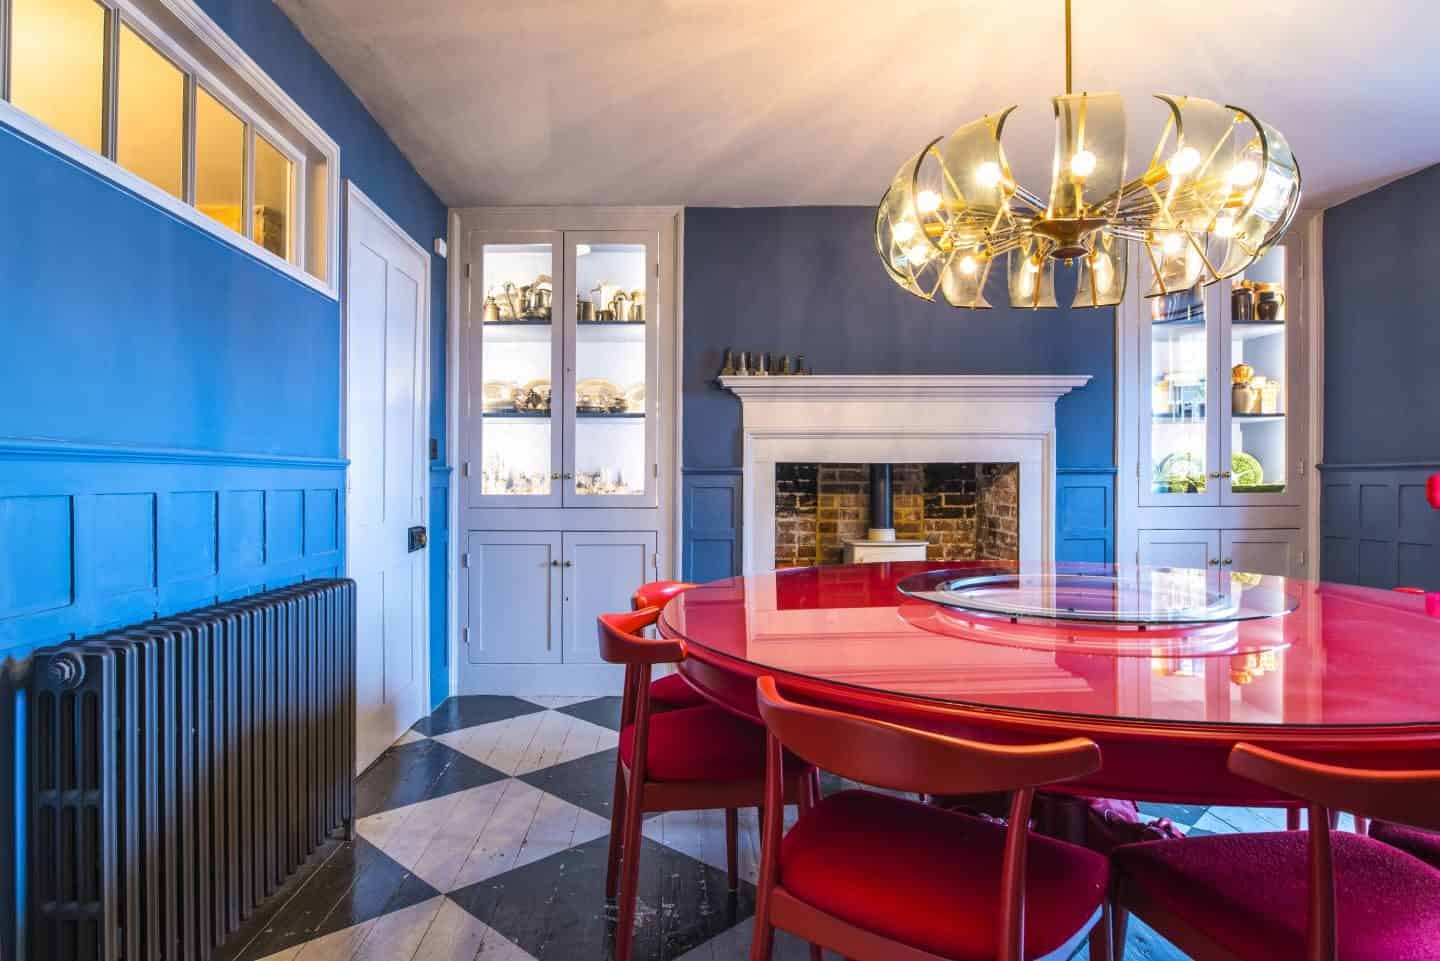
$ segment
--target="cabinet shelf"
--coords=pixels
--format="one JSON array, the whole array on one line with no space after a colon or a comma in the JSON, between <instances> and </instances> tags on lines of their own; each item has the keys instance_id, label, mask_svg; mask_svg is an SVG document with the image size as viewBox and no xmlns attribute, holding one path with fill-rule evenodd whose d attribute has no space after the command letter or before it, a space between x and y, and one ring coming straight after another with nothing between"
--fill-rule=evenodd
<instances>
[{"instance_id":1,"label":"cabinet shelf","mask_svg":"<svg viewBox=\"0 0 1440 961\"><path fill-rule=\"evenodd\" d=\"M1271 413L1258 413L1254 414L1232 413L1231 416L1233 420L1247 422L1272 422L1283 421L1285 417L1285 413L1273 412Z\"/></svg>"},{"instance_id":2,"label":"cabinet shelf","mask_svg":"<svg viewBox=\"0 0 1440 961\"><path fill-rule=\"evenodd\" d=\"M1249 321L1245 322L1231 322L1231 333L1234 340L1245 341L1261 338L1284 335L1287 325L1285 321Z\"/></svg>"},{"instance_id":3,"label":"cabinet shelf","mask_svg":"<svg viewBox=\"0 0 1440 961\"><path fill-rule=\"evenodd\" d=\"M554 335L552 331L553 324L549 321L503 321L482 323L485 343L548 343ZM629 343L644 344L648 324L644 322L605 322L582 322L576 324L576 340L580 343Z\"/></svg>"},{"instance_id":4,"label":"cabinet shelf","mask_svg":"<svg viewBox=\"0 0 1440 961\"><path fill-rule=\"evenodd\" d=\"M481 416L485 419L506 419L540 421L549 421L552 417L552 411L499 411L497 412L484 412ZM646 416L645 412L625 412L611 413L577 412L576 417L580 420L630 420L643 421Z\"/></svg>"}]
</instances>

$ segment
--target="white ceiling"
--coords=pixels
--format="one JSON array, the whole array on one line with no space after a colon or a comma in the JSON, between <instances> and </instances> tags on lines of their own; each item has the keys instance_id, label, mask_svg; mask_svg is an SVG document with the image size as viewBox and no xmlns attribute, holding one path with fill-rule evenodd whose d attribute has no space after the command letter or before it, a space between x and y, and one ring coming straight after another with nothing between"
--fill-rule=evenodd
<instances>
[{"instance_id":1,"label":"white ceiling","mask_svg":"<svg viewBox=\"0 0 1440 961\"><path fill-rule=\"evenodd\" d=\"M1049 97L1063 90L1063 21L1061 0L500 0L276 0L365 103L448 205L583 204L785 205L875 203L900 162L926 142L984 113L1018 103L1004 142L1017 173L1039 193L1047 192L1051 144ZM1427 0L1075 0L1075 89L1118 90L1128 97L1132 165L1147 157L1164 117L1147 97L1155 91L1206 97L1246 107L1287 134L1303 168L1306 207L1323 207L1440 160L1440 2Z\"/></svg>"}]
</instances>

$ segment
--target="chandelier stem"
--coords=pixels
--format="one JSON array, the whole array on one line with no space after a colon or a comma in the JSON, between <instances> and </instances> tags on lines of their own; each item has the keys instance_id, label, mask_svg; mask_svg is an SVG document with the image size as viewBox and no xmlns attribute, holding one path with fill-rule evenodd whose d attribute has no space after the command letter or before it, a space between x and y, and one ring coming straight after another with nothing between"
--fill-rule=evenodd
<instances>
[{"instance_id":1,"label":"chandelier stem","mask_svg":"<svg viewBox=\"0 0 1440 961\"><path fill-rule=\"evenodd\" d=\"M1068 95L1072 94L1072 29L1071 0L1064 0L1065 20L1065 93Z\"/></svg>"}]
</instances>

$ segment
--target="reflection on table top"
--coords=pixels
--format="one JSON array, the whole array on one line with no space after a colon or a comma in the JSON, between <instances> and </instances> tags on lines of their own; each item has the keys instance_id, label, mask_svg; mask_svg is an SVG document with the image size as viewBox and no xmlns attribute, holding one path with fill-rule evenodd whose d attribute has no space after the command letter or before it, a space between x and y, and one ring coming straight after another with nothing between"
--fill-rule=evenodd
<instances>
[{"instance_id":1,"label":"reflection on table top","mask_svg":"<svg viewBox=\"0 0 1440 961\"><path fill-rule=\"evenodd\" d=\"M901 578L936 568L932 562L802 568L717 581L680 595L664 609L661 630L687 640L694 657L718 654L776 671L873 691L965 705L1145 722L1358 727L1440 723L1440 599L1337 584L1290 580L1297 601L1293 613L1241 623L1140 631L1132 627L1024 622L974 616L905 597L894 586Z\"/></svg>"}]
</instances>

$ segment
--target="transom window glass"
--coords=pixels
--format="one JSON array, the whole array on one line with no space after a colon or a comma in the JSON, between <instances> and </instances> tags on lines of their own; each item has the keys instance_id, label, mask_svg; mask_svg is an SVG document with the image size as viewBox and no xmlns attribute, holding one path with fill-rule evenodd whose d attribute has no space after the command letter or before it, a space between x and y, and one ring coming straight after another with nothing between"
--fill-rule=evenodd
<instances>
[{"instance_id":1,"label":"transom window glass","mask_svg":"<svg viewBox=\"0 0 1440 961\"><path fill-rule=\"evenodd\" d=\"M11 102L92 151L101 152L103 143L106 71L107 9L94 0L11 0L12 50L10 68Z\"/></svg>"},{"instance_id":2,"label":"transom window glass","mask_svg":"<svg viewBox=\"0 0 1440 961\"><path fill-rule=\"evenodd\" d=\"M176 197L184 199L186 76L178 68L125 24L120 31L117 142L117 162Z\"/></svg>"},{"instance_id":3,"label":"transom window glass","mask_svg":"<svg viewBox=\"0 0 1440 961\"><path fill-rule=\"evenodd\" d=\"M28 116L12 122L40 121L39 139L104 175L115 176L113 168L90 162L86 151L110 160L180 203L190 206L284 261L328 283L334 270L332 254L337 240L330 212L338 197L334 174L339 148L292 104L268 97L257 80L257 67L214 46L199 32L177 36L154 25L175 19L164 0L0 0L0 42L0 96ZM117 180L159 203L159 196L128 177ZM213 230L205 220L191 215L188 219Z\"/></svg>"}]
</instances>

